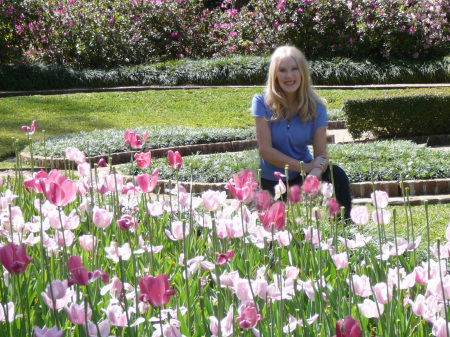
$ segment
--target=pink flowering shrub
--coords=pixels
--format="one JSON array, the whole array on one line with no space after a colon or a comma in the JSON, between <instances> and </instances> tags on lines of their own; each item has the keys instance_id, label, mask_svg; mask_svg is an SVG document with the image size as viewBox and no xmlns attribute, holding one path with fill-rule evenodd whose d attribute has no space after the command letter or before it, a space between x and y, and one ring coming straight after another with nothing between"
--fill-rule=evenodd
<instances>
[{"instance_id":1,"label":"pink flowering shrub","mask_svg":"<svg viewBox=\"0 0 450 337\"><path fill-rule=\"evenodd\" d=\"M449 53L450 25L449 20L450 4L443 0L382 0L366 1L310 0L302 1L264 0L253 0L238 9L233 8L229 1L224 1L220 6L207 8L199 1L158 0L93 2L74 0L43 1L33 0L26 1L2 0L0 4L0 29L3 37L0 41L0 64L14 64L37 61L71 65L79 67L111 67L119 65L138 64L170 59L185 58L221 57L235 54L268 55L278 44L295 44L310 58L325 56L350 56L415 59Z\"/></svg>"}]
</instances>

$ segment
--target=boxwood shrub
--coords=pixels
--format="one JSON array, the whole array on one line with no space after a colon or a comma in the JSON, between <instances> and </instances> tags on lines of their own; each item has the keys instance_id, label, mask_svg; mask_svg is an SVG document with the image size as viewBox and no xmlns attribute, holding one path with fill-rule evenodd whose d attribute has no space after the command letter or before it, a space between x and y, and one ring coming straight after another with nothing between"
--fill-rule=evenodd
<instances>
[{"instance_id":1,"label":"boxwood shrub","mask_svg":"<svg viewBox=\"0 0 450 337\"><path fill-rule=\"evenodd\" d=\"M450 120L449 116L450 106L450 95L440 94L435 95L426 95L404 96L380 98L356 100L349 100L344 103L343 111L346 118L348 130L354 139L359 138L365 133L372 133L375 137L386 138L403 137L426 136L442 134L448 133L450 129Z\"/></svg>"}]
</instances>

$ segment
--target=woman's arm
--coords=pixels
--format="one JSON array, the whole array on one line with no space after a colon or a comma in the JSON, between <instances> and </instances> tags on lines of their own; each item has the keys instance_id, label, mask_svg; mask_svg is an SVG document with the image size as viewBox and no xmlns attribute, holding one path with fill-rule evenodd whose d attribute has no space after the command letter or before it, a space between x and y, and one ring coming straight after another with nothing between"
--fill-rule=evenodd
<instances>
[{"instance_id":1,"label":"woman's arm","mask_svg":"<svg viewBox=\"0 0 450 337\"><path fill-rule=\"evenodd\" d=\"M255 117L256 133L256 138L258 143L259 149L259 154L261 158L274 165L282 168L289 164L289 169L295 171L300 172L301 168L300 161L296 159L286 155L272 147L271 133L268 121L264 118L260 117ZM317 159L317 162L313 161L309 163L304 163L304 169L306 173L310 173L319 163ZM325 140L325 154L326 152L326 138Z\"/></svg>"},{"instance_id":2,"label":"woman's arm","mask_svg":"<svg viewBox=\"0 0 450 337\"><path fill-rule=\"evenodd\" d=\"M315 163L315 168L309 173L316 176L320 178L322 174L327 168L329 163L329 159L327 153L326 125L322 127L318 127L315 131L312 142L313 148L314 158L313 162Z\"/></svg>"}]
</instances>

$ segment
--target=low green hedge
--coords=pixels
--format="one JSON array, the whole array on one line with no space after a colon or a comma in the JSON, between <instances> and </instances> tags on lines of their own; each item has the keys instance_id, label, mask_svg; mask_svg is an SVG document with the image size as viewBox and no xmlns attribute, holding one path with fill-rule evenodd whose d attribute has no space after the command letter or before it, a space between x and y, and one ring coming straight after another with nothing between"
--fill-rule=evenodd
<instances>
[{"instance_id":1,"label":"low green hedge","mask_svg":"<svg viewBox=\"0 0 450 337\"><path fill-rule=\"evenodd\" d=\"M439 94L437 95L424 95L392 97L345 101L343 109L348 129L353 138L359 138L365 133L369 132L377 137L384 138L426 136L442 134L447 134L450 129L450 95Z\"/></svg>"},{"instance_id":2,"label":"low green hedge","mask_svg":"<svg viewBox=\"0 0 450 337\"><path fill-rule=\"evenodd\" d=\"M6 66L0 67L0 90L40 90L78 88L92 88L105 87L163 85L170 86L191 84L196 85L261 85L265 82L268 69L269 57L247 56L238 56L223 58L192 60L188 59L128 67L118 67L113 69L101 70L84 69L80 70L64 66L36 64L17 66ZM315 59L310 61L310 70L313 82L317 85L348 85L371 84L414 83L437 83L450 81L450 56L439 59L423 62L392 61L385 63L368 60L355 60L348 58Z\"/></svg>"}]
</instances>

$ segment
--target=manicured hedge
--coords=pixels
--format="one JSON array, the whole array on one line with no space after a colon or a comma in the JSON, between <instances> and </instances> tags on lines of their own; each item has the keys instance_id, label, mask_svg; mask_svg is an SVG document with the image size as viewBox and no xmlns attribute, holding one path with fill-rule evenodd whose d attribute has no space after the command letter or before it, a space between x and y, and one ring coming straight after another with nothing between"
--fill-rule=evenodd
<instances>
[{"instance_id":1,"label":"manicured hedge","mask_svg":"<svg viewBox=\"0 0 450 337\"><path fill-rule=\"evenodd\" d=\"M428 95L406 96L358 100L350 100L345 102L343 109L346 119L348 129L353 138L359 138L365 133L369 132L377 137L384 138L426 136L449 133L450 127L450 95L438 94L440 95Z\"/></svg>"},{"instance_id":2,"label":"manicured hedge","mask_svg":"<svg viewBox=\"0 0 450 337\"><path fill-rule=\"evenodd\" d=\"M0 66L0 90L36 90L78 88L89 88L125 86L165 85L169 86L190 84L199 85L261 85L265 82L268 69L269 58L256 56L236 56L222 58L194 60L187 59L144 65L128 67L119 67L108 70L75 69L70 67L55 65L36 64L15 66ZM314 85L348 85L371 84L412 83L438 83L450 81L450 57L444 57L436 60L424 62L410 61L402 61L378 62L367 60L353 60L349 58L317 59L309 61L311 75Z\"/></svg>"}]
</instances>

